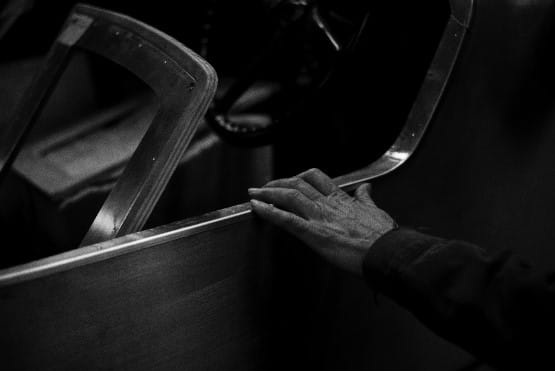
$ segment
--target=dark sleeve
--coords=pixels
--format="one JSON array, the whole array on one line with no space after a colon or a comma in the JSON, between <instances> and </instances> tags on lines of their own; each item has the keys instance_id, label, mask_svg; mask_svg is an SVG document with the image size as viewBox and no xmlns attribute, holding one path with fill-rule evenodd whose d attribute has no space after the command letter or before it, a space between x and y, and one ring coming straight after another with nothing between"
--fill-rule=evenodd
<instances>
[{"instance_id":1,"label":"dark sleeve","mask_svg":"<svg viewBox=\"0 0 555 371\"><path fill-rule=\"evenodd\" d=\"M478 358L495 366L514 369L555 369L555 323L555 271L541 273L534 270L530 264L507 251L489 254L479 247L466 242L441 239L405 229L399 229L390 232L380 238L372 247L365 258L363 269L368 284L389 297L410 311L428 327L439 335L471 352ZM530 368L533 364L542 365L536 368Z\"/></svg>"}]
</instances>

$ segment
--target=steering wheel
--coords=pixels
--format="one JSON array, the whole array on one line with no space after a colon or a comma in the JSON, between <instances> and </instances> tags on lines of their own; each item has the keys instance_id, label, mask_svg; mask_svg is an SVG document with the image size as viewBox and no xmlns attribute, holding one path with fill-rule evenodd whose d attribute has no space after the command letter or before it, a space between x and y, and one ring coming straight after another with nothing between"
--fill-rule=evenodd
<instances>
[{"instance_id":1,"label":"steering wheel","mask_svg":"<svg viewBox=\"0 0 555 371\"><path fill-rule=\"evenodd\" d=\"M236 145L254 147L272 143L283 128L283 122L302 108L303 104L323 86L341 60L348 58L349 53L355 46L366 25L368 18L368 12L346 16L342 14L331 4L315 0L272 0L269 13L276 23L273 33L266 44L239 75L223 89L223 93L216 97L206 116L208 124L225 140ZM277 81L264 81L262 77L268 69L275 68L275 61L284 56L294 57L292 72L284 79Z\"/></svg>"}]
</instances>

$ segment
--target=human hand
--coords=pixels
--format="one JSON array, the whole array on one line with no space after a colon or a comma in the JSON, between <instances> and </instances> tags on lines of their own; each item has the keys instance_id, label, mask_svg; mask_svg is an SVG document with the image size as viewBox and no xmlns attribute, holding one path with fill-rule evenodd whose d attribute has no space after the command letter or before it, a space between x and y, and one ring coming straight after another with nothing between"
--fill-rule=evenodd
<instances>
[{"instance_id":1,"label":"human hand","mask_svg":"<svg viewBox=\"0 0 555 371\"><path fill-rule=\"evenodd\" d=\"M262 188L249 188L252 209L260 217L288 231L307 244L315 251L333 264L357 275L362 275L362 264L367 251L378 238L395 227L395 222L388 214L376 206L370 196L370 185L366 183L359 186L352 197L335 185L329 177L318 169L311 169L292 178L271 181Z\"/></svg>"}]
</instances>

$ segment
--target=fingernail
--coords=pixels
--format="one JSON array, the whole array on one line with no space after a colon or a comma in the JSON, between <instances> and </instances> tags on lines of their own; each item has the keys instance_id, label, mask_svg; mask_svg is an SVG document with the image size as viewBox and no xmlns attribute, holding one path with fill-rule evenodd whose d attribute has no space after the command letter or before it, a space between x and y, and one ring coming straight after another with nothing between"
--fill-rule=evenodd
<instances>
[{"instance_id":1,"label":"fingernail","mask_svg":"<svg viewBox=\"0 0 555 371\"><path fill-rule=\"evenodd\" d=\"M264 203L255 199L251 199L250 202L253 207L263 207L264 205Z\"/></svg>"},{"instance_id":2,"label":"fingernail","mask_svg":"<svg viewBox=\"0 0 555 371\"><path fill-rule=\"evenodd\" d=\"M248 191L249 194L258 192L261 189L259 188L249 188Z\"/></svg>"}]
</instances>

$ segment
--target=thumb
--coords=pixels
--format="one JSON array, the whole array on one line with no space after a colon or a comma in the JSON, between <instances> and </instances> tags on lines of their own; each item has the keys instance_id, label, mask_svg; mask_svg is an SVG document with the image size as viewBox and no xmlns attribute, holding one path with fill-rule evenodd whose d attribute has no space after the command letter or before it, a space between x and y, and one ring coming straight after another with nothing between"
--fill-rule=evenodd
<instances>
[{"instance_id":1,"label":"thumb","mask_svg":"<svg viewBox=\"0 0 555 371\"><path fill-rule=\"evenodd\" d=\"M371 193L371 184L367 183L363 183L357 188L355 192L355 196L357 199L366 203L370 203L374 204L373 200L372 200L370 195Z\"/></svg>"}]
</instances>

